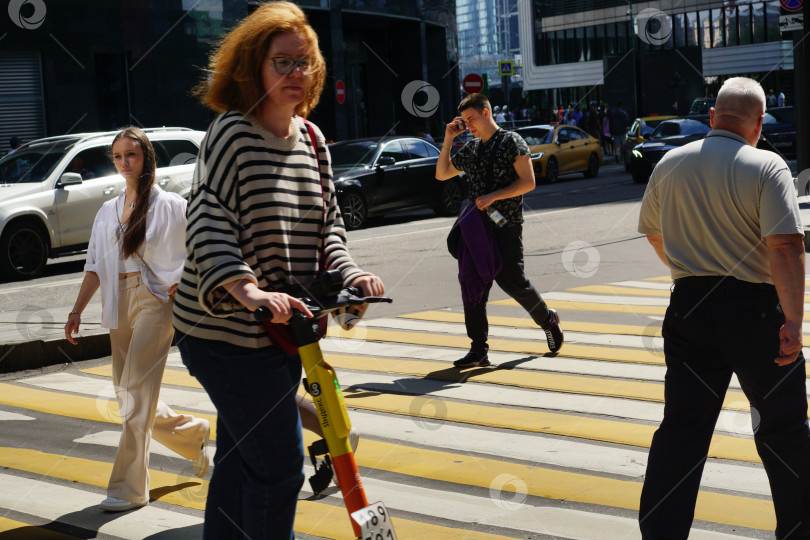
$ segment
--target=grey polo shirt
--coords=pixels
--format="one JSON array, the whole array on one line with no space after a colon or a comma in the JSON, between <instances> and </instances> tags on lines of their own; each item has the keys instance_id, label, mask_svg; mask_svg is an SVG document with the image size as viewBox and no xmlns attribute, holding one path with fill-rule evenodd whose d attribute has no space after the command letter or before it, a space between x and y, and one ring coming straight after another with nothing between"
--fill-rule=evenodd
<instances>
[{"instance_id":1,"label":"grey polo shirt","mask_svg":"<svg viewBox=\"0 0 810 540\"><path fill-rule=\"evenodd\" d=\"M764 238L768 235L802 233L798 203L791 173L783 159L775 153L754 148L741 136L725 130L713 130L704 138L668 152L653 171L642 202L638 231L646 235L662 235L665 254L673 279L691 276L732 276L745 281L757 283L772 283Z\"/></svg>"}]
</instances>

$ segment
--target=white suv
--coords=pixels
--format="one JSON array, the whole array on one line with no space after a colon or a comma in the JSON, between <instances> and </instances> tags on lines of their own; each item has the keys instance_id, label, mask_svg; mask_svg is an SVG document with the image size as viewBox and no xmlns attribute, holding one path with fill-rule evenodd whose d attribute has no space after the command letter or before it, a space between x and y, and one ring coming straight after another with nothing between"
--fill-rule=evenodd
<instances>
[{"instance_id":1,"label":"white suv","mask_svg":"<svg viewBox=\"0 0 810 540\"><path fill-rule=\"evenodd\" d=\"M116 172L110 156L110 146L117 131L57 136L32 141L0 159L0 279L7 280L34 278L41 274L49 257L56 257L86 249L95 217L103 203L119 194L126 182ZM144 129L156 150L156 183L164 189L187 196L190 189L197 153L205 132L181 128Z\"/></svg>"}]
</instances>

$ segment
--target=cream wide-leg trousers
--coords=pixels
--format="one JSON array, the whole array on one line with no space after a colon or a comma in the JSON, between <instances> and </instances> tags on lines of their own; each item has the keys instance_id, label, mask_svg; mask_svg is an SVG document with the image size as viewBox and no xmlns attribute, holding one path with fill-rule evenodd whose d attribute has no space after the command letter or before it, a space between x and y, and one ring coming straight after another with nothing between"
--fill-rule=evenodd
<instances>
[{"instance_id":1,"label":"cream wide-leg trousers","mask_svg":"<svg viewBox=\"0 0 810 540\"><path fill-rule=\"evenodd\" d=\"M173 336L172 313L173 301L163 302L151 293L138 275L119 280L118 329L110 331L114 385L118 401L122 423L122 433L107 492L108 496L136 503L146 503L149 499L149 476L148 472L150 439L152 438L189 460L197 456L208 433L208 421L188 415L179 415L159 399L160 386Z\"/></svg>"}]
</instances>

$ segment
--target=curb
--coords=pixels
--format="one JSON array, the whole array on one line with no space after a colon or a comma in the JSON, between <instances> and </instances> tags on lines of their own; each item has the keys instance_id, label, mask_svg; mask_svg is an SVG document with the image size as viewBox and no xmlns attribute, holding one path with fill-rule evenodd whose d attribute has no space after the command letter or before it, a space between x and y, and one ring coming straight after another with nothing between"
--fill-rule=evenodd
<instances>
[{"instance_id":1,"label":"curb","mask_svg":"<svg viewBox=\"0 0 810 540\"><path fill-rule=\"evenodd\" d=\"M78 344L74 346L63 337L57 338L4 344L0 344L0 374L35 369L48 366L103 357L112 354L108 330L78 337Z\"/></svg>"}]
</instances>

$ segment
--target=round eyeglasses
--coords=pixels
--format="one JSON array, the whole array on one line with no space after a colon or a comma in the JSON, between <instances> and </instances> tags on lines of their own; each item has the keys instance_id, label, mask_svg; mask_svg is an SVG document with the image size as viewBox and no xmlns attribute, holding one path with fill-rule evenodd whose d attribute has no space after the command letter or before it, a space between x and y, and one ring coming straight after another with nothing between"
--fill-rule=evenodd
<instances>
[{"instance_id":1,"label":"round eyeglasses","mask_svg":"<svg viewBox=\"0 0 810 540\"><path fill-rule=\"evenodd\" d=\"M293 72L297 68L303 74L309 74L314 66L314 61L312 58L306 57L295 60L289 57L280 56L268 58L273 64L276 71L279 75L287 75Z\"/></svg>"}]
</instances>

